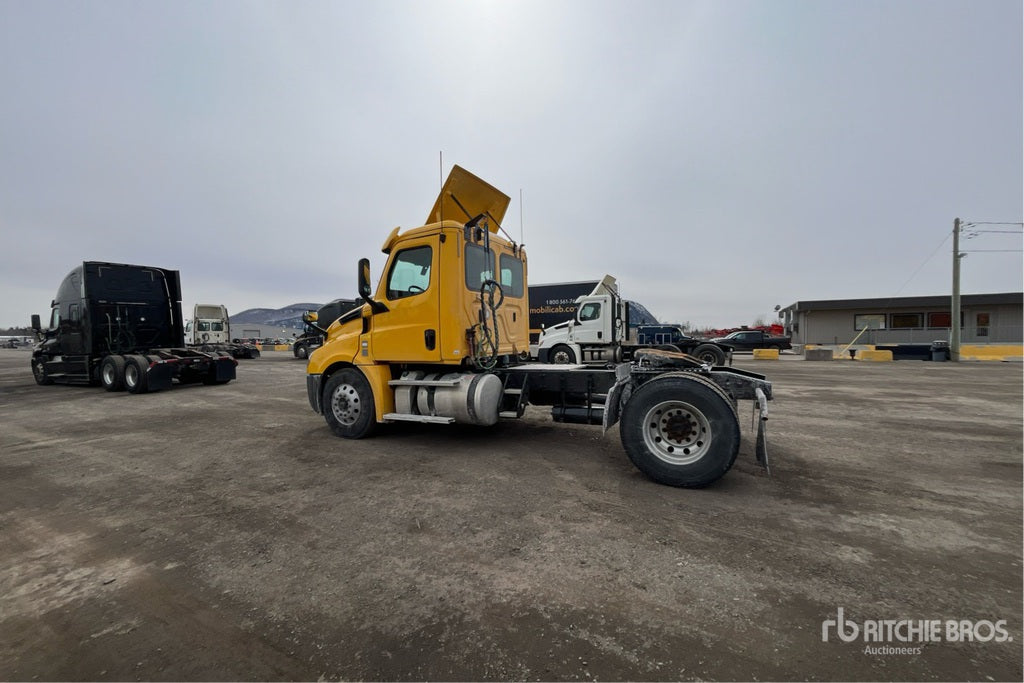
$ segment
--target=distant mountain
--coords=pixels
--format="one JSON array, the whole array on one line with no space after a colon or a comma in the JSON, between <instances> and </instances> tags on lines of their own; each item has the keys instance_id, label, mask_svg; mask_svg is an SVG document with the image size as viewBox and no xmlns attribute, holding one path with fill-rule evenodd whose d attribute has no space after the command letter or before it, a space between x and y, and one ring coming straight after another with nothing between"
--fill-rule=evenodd
<instances>
[{"instance_id":1,"label":"distant mountain","mask_svg":"<svg viewBox=\"0 0 1024 683\"><path fill-rule=\"evenodd\" d=\"M248 309L231 316L229 320L232 325L241 324L259 325L277 327L303 329L302 315L308 311L317 311L323 304L316 303L297 303L279 309L259 308Z\"/></svg>"}]
</instances>

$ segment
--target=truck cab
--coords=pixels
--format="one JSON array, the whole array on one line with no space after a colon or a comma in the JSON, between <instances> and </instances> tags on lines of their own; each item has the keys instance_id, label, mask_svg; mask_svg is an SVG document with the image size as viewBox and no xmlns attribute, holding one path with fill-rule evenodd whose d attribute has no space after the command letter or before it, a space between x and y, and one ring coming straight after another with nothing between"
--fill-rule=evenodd
<instances>
[{"instance_id":1,"label":"truck cab","mask_svg":"<svg viewBox=\"0 0 1024 683\"><path fill-rule=\"evenodd\" d=\"M651 348L689 354L703 362L719 367L731 361L730 347L713 342L705 342L686 335L678 325L652 324L630 325L629 302L621 298L615 278L605 274L590 294L576 299L577 310L574 318L541 331L537 345L536 358L543 363L563 364L592 363L616 363L631 359L638 350Z\"/></svg>"},{"instance_id":2,"label":"truck cab","mask_svg":"<svg viewBox=\"0 0 1024 683\"><path fill-rule=\"evenodd\" d=\"M537 346L537 357L542 362L548 363L571 364L587 361L621 361L621 353L614 353L626 339L629 327L628 306L619 296L615 278L605 274L590 294L576 299L577 310L574 318L541 331Z\"/></svg>"},{"instance_id":3,"label":"truck cab","mask_svg":"<svg viewBox=\"0 0 1024 683\"><path fill-rule=\"evenodd\" d=\"M186 321L184 331L186 345L202 345L225 344L230 342L230 329L228 311L224 305L196 304L193 311L193 317Z\"/></svg>"},{"instance_id":4,"label":"truck cab","mask_svg":"<svg viewBox=\"0 0 1024 683\"><path fill-rule=\"evenodd\" d=\"M767 467L767 452L764 428L772 386L762 375L719 367L684 353L646 348L636 351L631 363L563 366L519 363L530 345L526 253L511 238L498 235L509 197L455 165L424 225L404 232L395 227L381 246L388 259L376 288L371 285L369 259L359 260L356 289L364 303L338 318L327 330L327 341L308 358L306 382L309 403L336 436L352 439L367 437L382 423L403 422L489 426L503 419L522 418L527 405L550 406L554 421L620 426L619 434L630 460L653 480L675 486L703 487L719 479L733 464L741 443L736 401L753 400L761 413L754 454ZM614 279L607 276L580 304L577 316L565 327L565 337L616 356L626 348L619 341L629 327Z\"/></svg>"},{"instance_id":5,"label":"truck cab","mask_svg":"<svg viewBox=\"0 0 1024 683\"><path fill-rule=\"evenodd\" d=\"M185 349L180 300L180 280L178 271L155 267L103 262L83 262L64 278L51 305L49 326L43 329L38 315L32 315L32 327L40 338L32 356L32 371L37 384L101 384L110 391L128 390L134 394L168 387L173 379L222 383L234 379L236 362L232 359Z\"/></svg>"},{"instance_id":6,"label":"truck cab","mask_svg":"<svg viewBox=\"0 0 1024 683\"><path fill-rule=\"evenodd\" d=\"M469 411L485 424L497 421L497 412L489 408L478 413L473 405L480 383L490 385L488 393L493 392L494 374L480 380L488 370L515 362L528 348L527 260L523 247L497 234L510 198L456 165L423 226L403 232L395 227L381 246L388 259L375 291L370 284L369 260L361 259L358 269L358 289L364 303L329 325L326 342L309 356L307 381L311 404L320 413L323 401L345 400L344 392L329 382L340 381L355 392L364 385L372 392L373 415L360 411L358 425L332 425L343 437L369 430L373 423L409 419L428 421L410 402L416 398L414 388L430 389L430 402L452 393L451 402L471 405ZM446 386L429 386L421 382L438 382L446 374ZM450 388L453 392L432 390Z\"/></svg>"}]
</instances>

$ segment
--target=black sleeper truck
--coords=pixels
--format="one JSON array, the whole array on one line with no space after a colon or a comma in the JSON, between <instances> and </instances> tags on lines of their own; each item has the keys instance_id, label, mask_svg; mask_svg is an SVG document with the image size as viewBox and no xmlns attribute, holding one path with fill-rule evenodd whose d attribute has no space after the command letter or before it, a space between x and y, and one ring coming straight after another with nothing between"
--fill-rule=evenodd
<instances>
[{"instance_id":1,"label":"black sleeper truck","mask_svg":"<svg viewBox=\"0 0 1024 683\"><path fill-rule=\"evenodd\" d=\"M98 262L84 262L65 277L52 304L48 329L42 330L39 315L32 315L32 327L40 338L32 354L32 371L37 383L43 385L55 383L101 385L109 391L127 390L133 394L169 388L175 379L180 383L224 384L235 378L237 361L227 353L205 352L187 348L184 342L184 322L181 311L181 291L178 271L154 267Z\"/></svg>"}]
</instances>

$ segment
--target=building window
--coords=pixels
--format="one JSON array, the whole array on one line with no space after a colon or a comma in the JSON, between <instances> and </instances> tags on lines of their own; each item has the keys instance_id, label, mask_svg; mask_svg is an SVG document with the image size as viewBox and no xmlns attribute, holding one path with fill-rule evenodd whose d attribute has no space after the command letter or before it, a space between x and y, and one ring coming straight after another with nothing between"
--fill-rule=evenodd
<instances>
[{"instance_id":1,"label":"building window","mask_svg":"<svg viewBox=\"0 0 1024 683\"><path fill-rule=\"evenodd\" d=\"M890 325L891 329L918 329L922 328L922 319L923 317L921 313L893 313L890 317Z\"/></svg>"},{"instance_id":2,"label":"building window","mask_svg":"<svg viewBox=\"0 0 1024 683\"><path fill-rule=\"evenodd\" d=\"M987 337L989 332L990 318L990 313L977 313L976 318L976 335L979 337Z\"/></svg>"},{"instance_id":3,"label":"building window","mask_svg":"<svg viewBox=\"0 0 1024 683\"><path fill-rule=\"evenodd\" d=\"M854 317L854 329L858 331L868 329L886 329L886 314L856 314Z\"/></svg>"},{"instance_id":4,"label":"building window","mask_svg":"<svg viewBox=\"0 0 1024 683\"><path fill-rule=\"evenodd\" d=\"M947 311L941 312L931 312L927 314L927 324L929 329L947 329L950 327L951 313ZM961 310L960 321L961 329L964 325L964 312Z\"/></svg>"}]
</instances>

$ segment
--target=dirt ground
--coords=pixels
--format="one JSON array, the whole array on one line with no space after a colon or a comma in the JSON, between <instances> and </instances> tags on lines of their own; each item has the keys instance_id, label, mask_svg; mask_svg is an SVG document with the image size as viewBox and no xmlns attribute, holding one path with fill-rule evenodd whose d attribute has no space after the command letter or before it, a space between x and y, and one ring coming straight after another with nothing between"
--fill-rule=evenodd
<instances>
[{"instance_id":1,"label":"dirt ground","mask_svg":"<svg viewBox=\"0 0 1024 683\"><path fill-rule=\"evenodd\" d=\"M745 439L736 466L718 485L699 491L652 484L630 465L614 429L554 424L540 408L492 428L389 425L371 439L351 442L334 437L306 401L303 363L282 352L240 363L237 380L222 387L187 386L141 397L89 388L34 385L27 350L0 350L0 679L33 680L507 680L767 680L1022 680L1022 365L1002 363L814 363L790 355L772 363L739 356L736 365L768 374L776 389L768 429L774 472L769 479L754 462L750 405L740 404ZM842 641L853 627L864 633L879 620L942 621L927 638ZM950 642L947 620L966 621L984 642Z\"/></svg>"}]
</instances>

